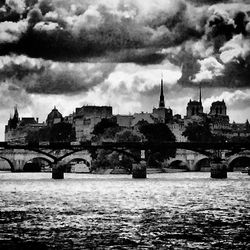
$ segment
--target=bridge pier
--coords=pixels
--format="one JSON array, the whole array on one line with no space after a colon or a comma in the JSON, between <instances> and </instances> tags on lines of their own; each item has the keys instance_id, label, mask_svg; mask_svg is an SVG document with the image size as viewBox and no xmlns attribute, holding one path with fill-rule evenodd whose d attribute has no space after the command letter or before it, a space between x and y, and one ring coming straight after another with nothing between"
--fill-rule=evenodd
<instances>
[{"instance_id":1,"label":"bridge pier","mask_svg":"<svg viewBox=\"0 0 250 250\"><path fill-rule=\"evenodd\" d=\"M227 178L227 166L221 162L216 162L211 164L211 178L223 179Z\"/></svg>"},{"instance_id":2,"label":"bridge pier","mask_svg":"<svg viewBox=\"0 0 250 250\"><path fill-rule=\"evenodd\" d=\"M15 172L23 172L23 169L26 162L27 161L19 159L15 159L12 161L13 167L12 171Z\"/></svg>"},{"instance_id":3,"label":"bridge pier","mask_svg":"<svg viewBox=\"0 0 250 250\"><path fill-rule=\"evenodd\" d=\"M56 162L52 163L52 179L64 179L64 170L63 165L58 163L59 162Z\"/></svg>"},{"instance_id":4,"label":"bridge pier","mask_svg":"<svg viewBox=\"0 0 250 250\"><path fill-rule=\"evenodd\" d=\"M192 159L193 160L187 159L187 163L189 171L195 171L195 169L194 160Z\"/></svg>"},{"instance_id":5,"label":"bridge pier","mask_svg":"<svg viewBox=\"0 0 250 250\"><path fill-rule=\"evenodd\" d=\"M132 178L138 179L140 179L138 178L143 179L147 178L147 170L146 165L147 165L145 161L141 161L141 162L137 164L133 164L132 167Z\"/></svg>"}]
</instances>

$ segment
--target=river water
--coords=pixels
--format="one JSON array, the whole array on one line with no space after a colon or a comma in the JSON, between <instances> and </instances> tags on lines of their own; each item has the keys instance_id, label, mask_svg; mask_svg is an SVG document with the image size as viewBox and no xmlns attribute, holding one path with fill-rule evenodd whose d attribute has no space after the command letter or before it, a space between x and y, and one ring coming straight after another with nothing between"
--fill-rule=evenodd
<instances>
[{"instance_id":1,"label":"river water","mask_svg":"<svg viewBox=\"0 0 250 250\"><path fill-rule=\"evenodd\" d=\"M250 176L239 172L228 173L228 179L222 180L210 179L210 173L151 174L144 180L135 180L129 175L117 175L65 174L65 180L51 180L51 173L14 173L0 172L0 249L99 249L250 249Z\"/></svg>"}]
</instances>

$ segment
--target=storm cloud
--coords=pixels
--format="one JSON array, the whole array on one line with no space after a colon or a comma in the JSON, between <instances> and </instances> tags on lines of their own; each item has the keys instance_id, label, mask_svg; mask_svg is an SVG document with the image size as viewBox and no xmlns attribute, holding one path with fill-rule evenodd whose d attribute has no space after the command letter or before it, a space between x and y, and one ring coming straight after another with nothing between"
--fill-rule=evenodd
<instances>
[{"instance_id":1,"label":"storm cloud","mask_svg":"<svg viewBox=\"0 0 250 250\"><path fill-rule=\"evenodd\" d=\"M58 98L58 103L76 96L81 104L111 105L119 107L124 112L147 110L151 110L152 105L158 105L159 79L163 71L168 105L178 106L178 111L184 109L188 98L197 98L198 94L197 87L200 83L207 88L204 92L204 99L212 95L219 98L222 93L233 93L240 88L244 89L249 88L250 56L250 26L249 22L250 4L248 0L206 0L202 1L194 0L120 0L109 0L105 1L97 0L6 0L0 2L0 91L3 102L8 102L12 105L15 101L22 106L29 106L40 98L42 103L47 100L51 102ZM233 103L237 108L237 97L242 105L246 105L249 98L235 93ZM78 105L76 99L74 105Z\"/></svg>"},{"instance_id":2,"label":"storm cloud","mask_svg":"<svg viewBox=\"0 0 250 250\"><path fill-rule=\"evenodd\" d=\"M145 63L148 57L149 63L156 58L156 62L160 60L157 52L151 52L154 50L168 47L180 44L187 40L200 38L204 33L204 27L207 17L206 11L202 8L196 8L189 4L183 0L174 1L158 1L159 6L155 3L146 2L142 4L137 1L118 2L112 5L103 4L99 1L95 1L91 4L83 4L80 6L73 1L65 2L67 1L44 1L22 2L22 8L12 7L6 3L2 8L1 18L3 22L10 20L9 14L14 12L19 15L19 19L8 23L12 30L0 30L0 52L3 56L9 53L25 54L31 57L43 57L41 58L62 61L87 61L91 58L96 57L101 57L112 61L117 60L126 61L126 55L128 55L128 61L132 60L133 51L140 56L135 56L134 58ZM13 34L13 30L20 30L12 39L1 39L1 33ZM17 27L24 23L25 27L21 30ZM123 54L122 59L114 53ZM141 58L145 52L145 59ZM139 52L135 52L138 48Z\"/></svg>"},{"instance_id":3,"label":"storm cloud","mask_svg":"<svg viewBox=\"0 0 250 250\"><path fill-rule=\"evenodd\" d=\"M11 85L24 90L28 93L39 94L64 94L71 95L76 93L85 92L104 81L115 68L115 64L97 64L79 63L75 64L69 63L60 63L31 58L21 55L23 56L11 56L13 57L4 56L0 57L0 79L5 85L6 81L11 83Z\"/></svg>"},{"instance_id":4,"label":"storm cloud","mask_svg":"<svg viewBox=\"0 0 250 250\"><path fill-rule=\"evenodd\" d=\"M231 8L229 12L224 9L219 9L214 7L210 10L214 12L207 21L205 34L200 41L197 41L192 44L186 43L182 47L181 52L177 51L173 58L178 62L181 58L182 66L182 76L179 80L179 84L183 86L190 86L200 84L204 86L211 87L245 88L249 87L250 39L250 30L249 17L247 13L239 10L234 4L235 9Z\"/></svg>"}]
</instances>

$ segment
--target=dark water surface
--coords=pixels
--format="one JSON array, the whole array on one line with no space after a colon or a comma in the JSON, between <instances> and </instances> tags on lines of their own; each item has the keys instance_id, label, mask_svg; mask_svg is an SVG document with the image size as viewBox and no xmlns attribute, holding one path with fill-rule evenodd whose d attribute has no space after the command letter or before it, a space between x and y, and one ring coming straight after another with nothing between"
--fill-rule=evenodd
<instances>
[{"instance_id":1,"label":"dark water surface","mask_svg":"<svg viewBox=\"0 0 250 250\"><path fill-rule=\"evenodd\" d=\"M65 174L65 180L51 180L51 173L0 173L0 249L132 249L250 249L250 176L237 172L228 174L228 180L218 180L210 179L210 173L189 173L148 175L148 180L134 180L129 176Z\"/></svg>"}]
</instances>

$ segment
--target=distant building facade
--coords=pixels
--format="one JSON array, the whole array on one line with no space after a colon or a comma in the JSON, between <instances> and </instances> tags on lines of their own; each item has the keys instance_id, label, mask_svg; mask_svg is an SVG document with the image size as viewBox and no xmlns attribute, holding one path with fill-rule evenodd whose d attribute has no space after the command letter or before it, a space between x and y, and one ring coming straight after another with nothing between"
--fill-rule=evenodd
<instances>
[{"instance_id":1,"label":"distant building facade","mask_svg":"<svg viewBox=\"0 0 250 250\"><path fill-rule=\"evenodd\" d=\"M104 118L111 118L113 115L111 106L84 106L80 108L76 108L75 112L73 115L73 126L75 129L76 141L83 141L90 140L92 137L92 133L95 126L98 123Z\"/></svg>"},{"instance_id":2,"label":"distant building facade","mask_svg":"<svg viewBox=\"0 0 250 250\"><path fill-rule=\"evenodd\" d=\"M115 116L116 120L117 123L120 127L126 129L124 128L128 129L132 127L132 124L134 117L133 115L119 115L119 114Z\"/></svg>"},{"instance_id":3,"label":"distant building facade","mask_svg":"<svg viewBox=\"0 0 250 250\"><path fill-rule=\"evenodd\" d=\"M39 123L38 120L33 117L24 117L20 119L18 112L17 107L14 108L14 115L10 117L6 126L5 127L5 141L21 143L25 143L27 138L30 133L37 131L42 128L53 129L53 125L61 123L67 123L72 125L71 131L75 132L75 140L79 142L82 141L91 140L94 127L103 119L114 119L122 129L129 129L137 131L143 123L155 124L156 123L163 123L167 125L175 136L177 141L185 141L188 139L182 135L187 125L193 122L209 122L212 133L216 135L221 135L227 138L238 137L246 137L250 136L250 125L248 121L244 124L230 123L229 117L227 113L227 109L225 101L216 101L211 104L210 111L208 114L204 113L202 102L201 87L199 93L199 101L191 100L187 103L186 114L183 118L178 114L173 115L173 112L171 108L166 108L165 105L164 90L163 79L161 79L160 86L160 95L158 108L153 108L152 113L143 112L130 115L113 115L113 111L111 106L85 106L75 109L75 112L65 117L64 118L55 106L48 115L45 123Z\"/></svg>"},{"instance_id":4,"label":"distant building facade","mask_svg":"<svg viewBox=\"0 0 250 250\"><path fill-rule=\"evenodd\" d=\"M27 138L30 133L37 131L42 128L46 126L46 124L38 122L38 118L30 117L24 117L20 119L19 116L18 111L16 106L14 109L14 116L9 119L8 123L5 127L5 141L9 142L20 143L25 143L27 142Z\"/></svg>"}]
</instances>

